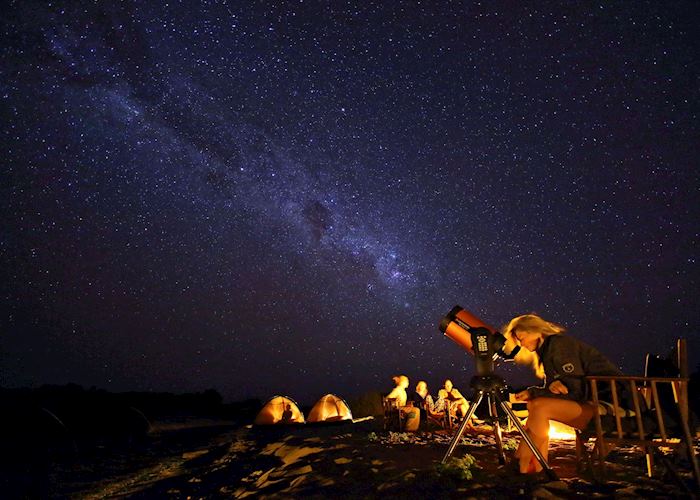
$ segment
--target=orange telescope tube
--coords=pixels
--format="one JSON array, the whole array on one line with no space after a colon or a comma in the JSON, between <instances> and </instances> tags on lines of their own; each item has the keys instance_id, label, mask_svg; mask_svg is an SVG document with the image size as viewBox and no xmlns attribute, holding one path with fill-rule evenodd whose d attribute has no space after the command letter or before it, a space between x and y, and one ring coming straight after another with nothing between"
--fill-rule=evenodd
<instances>
[{"instance_id":1,"label":"orange telescope tube","mask_svg":"<svg viewBox=\"0 0 700 500\"><path fill-rule=\"evenodd\" d=\"M439 328L446 336L472 354L474 354L470 331L473 328L482 327L487 329L493 334L495 329L458 305L457 305L441 320Z\"/></svg>"}]
</instances>

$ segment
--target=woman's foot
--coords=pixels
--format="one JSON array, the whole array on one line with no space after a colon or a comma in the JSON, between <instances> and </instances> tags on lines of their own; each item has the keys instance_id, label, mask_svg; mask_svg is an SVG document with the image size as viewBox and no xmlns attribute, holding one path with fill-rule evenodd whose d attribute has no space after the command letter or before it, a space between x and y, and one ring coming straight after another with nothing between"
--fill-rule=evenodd
<instances>
[{"instance_id":1,"label":"woman's foot","mask_svg":"<svg viewBox=\"0 0 700 500\"><path fill-rule=\"evenodd\" d=\"M535 456L530 456L529 460L525 459L526 460L520 459L519 462L519 470L521 474L536 474L542 471L543 469L541 465Z\"/></svg>"}]
</instances>

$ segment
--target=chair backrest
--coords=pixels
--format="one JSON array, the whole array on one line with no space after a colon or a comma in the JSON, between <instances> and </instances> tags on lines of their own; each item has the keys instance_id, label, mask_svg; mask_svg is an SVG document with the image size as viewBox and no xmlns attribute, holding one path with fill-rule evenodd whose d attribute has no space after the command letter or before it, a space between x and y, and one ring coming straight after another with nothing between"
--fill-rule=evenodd
<instances>
[{"instance_id":1,"label":"chair backrest","mask_svg":"<svg viewBox=\"0 0 700 500\"><path fill-rule=\"evenodd\" d=\"M587 378L591 386L592 401L597 410L594 414L594 421L597 431L604 433L601 417L607 414L613 416L614 424L613 437L617 439L632 439L630 434L635 434L639 437L633 439L642 441L659 436L663 445L667 445L669 425L669 415L676 413L683 414L679 400L675 399L675 408L663 405L660 394L670 391L677 395L676 387L683 382L679 377L602 376L591 376ZM599 394L602 388L609 388L612 401L607 402L600 399ZM621 401L620 393L625 389L629 395L629 402ZM635 428L634 432L628 432L628 423L632 424ZM633 418L632 423L624 419Z\"/></svg>"},{"instance_id":2,"label":"chair backrest","mask_svg":"<svg viewBox=\"0 0 700 500\"><path fill-rule=\"evenodd\" d=\"M385 412L387 411L398 410L399 408L399 404L398 399L394 398L390 398L384 397L382 399L383 405Z\"/></svg>"},{"instance_id":3,"label":"chair backrest","mask_svg":"<svg viewBox=\"0 0 700 500\"><path fill-rule=\"evenodd\" d=\"M382 401L384 410L384 429L396 428L396 430L401 430L402 426L402 414L400 410L399 401L395 398L382 397Z\"/></svg>"},{"instance_id":4,"label":"chair backrest","mask_svg":"<svg viewBox=\"0 0 700 500\"><path fill-rule=\"evenodd\" d=\"M679 376L683 381L678 388L678 396L680 409L686 421L689 421L689 410L688 387L689 373L687 355L687 343L685 339L678 339L675 351L675 360Z\"/></svg>"},{"instance_id":5,"label":"chair backrest","mask_svg":"<svg viewBox=\"0 0 700 500\"><path fill-rule=\"evenodd\" d=\"M700 487L700 474L689 427L687 348L685 339L679 339L674 350L672 368L664 367L663 363L655 363L647 355L646 376L590 376L586 377L591 389L591 398L594 405L594 421L596 432L596 440L602 444L606 441L638 445L647 453L648 474L651 475L651 461L650 448L664 446L672 447L685 446L691 459L691 463L696 481ZM611 434L606 434L603 427L600 395L602 390L609 389L614 419L614 429ZM621 394L622 390L628 390L632 405L627 405L622 401ZM599 446L601 463L605 459L604 446ZM627 406L631 412L618 411ZM680 442L669 438L680 438ZM632 418L624 418L629 414Z\"/></svg>"},{"instance_id":6,"label":"chair backrest","mask_svg":"<svg viewBox=\"0 0 700 500\"><path fill-rule=\"evenodd\" d=\"M675 377L679 379L678 382L666 387L661 387L659 396L662 406L672 407L674 403L684 419L691 424L689 404L689 376L687 356L687 343L685 339L678 339L671 353L667 358L662 358L651 354L647 354L645 365L645 377ZM646 394L651 394L647 389Z\"/></svg>"}]
</instances>

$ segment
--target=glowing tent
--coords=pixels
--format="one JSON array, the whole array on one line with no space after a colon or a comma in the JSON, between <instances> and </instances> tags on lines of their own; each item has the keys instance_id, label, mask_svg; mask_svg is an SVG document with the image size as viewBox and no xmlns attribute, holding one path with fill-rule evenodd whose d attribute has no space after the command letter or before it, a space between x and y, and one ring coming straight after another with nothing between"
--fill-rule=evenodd
<instances>
[{"instance_id":1,"label":"glowing tent","mask_svg":"<svg viewBox=\"0 0 700 500\"><path fill-rule=\"evenodd\" d=\"M332 422L346 420L352 420L351 410L345 401L337 396L332 394L327 394L319 399L319 400L309 412L307 420L309 423L314 422Z\"/></svg>"},{"instance_id":2,"label":"glowing tent","mask_svg":"<svg viewBox=\"0 0 700 500\"><path fill-rule=\"evenodd\" d=\"M285 396L274 396L265 404L256 417L253 425L293 424L304 424L304 415L299 409L297 405L292 399Z\"/></svg>"}]
</instances>

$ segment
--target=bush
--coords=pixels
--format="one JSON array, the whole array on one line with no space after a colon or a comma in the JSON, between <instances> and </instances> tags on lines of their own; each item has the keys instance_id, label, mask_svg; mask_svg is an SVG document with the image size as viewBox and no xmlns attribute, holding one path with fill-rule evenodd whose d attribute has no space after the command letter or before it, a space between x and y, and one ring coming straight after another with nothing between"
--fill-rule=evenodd
<instances>
[{"instance_id":1,"label":"bush","mask_svg":"<svg viewBox=\"0 0 700 500\"><path fill-rule=\"evenodd\" d=\"M503 449L506 451L515 451L518 447L518 442L516 439L508 438L503 443Z\"/></svg>"},{"instance_id":2,"label":"bush","mask_svg":"<svg viewBox=\"0 0 700 500\"><path fill-rule=\"evenodd\" d=\"M471 480L473 477L473 469L479 468L474 457L470 454L466 454L461 458L451 457L446 464L441 463L437 465L437 471L439 475L460 481L465 480Z\"/></svg>"}]
</instances>

